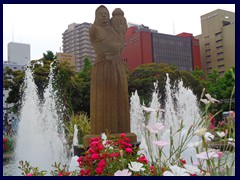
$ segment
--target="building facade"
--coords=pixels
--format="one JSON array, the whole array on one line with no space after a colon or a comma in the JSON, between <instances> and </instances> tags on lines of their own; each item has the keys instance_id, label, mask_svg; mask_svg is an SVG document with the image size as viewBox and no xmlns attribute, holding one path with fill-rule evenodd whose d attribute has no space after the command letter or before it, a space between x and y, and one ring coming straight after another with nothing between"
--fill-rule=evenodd
<instances>
[{"instance_id":1,"label":"building facade","mask_svg":"<svg viewBox=\"0 0 240 180\"><path fill-rule=\"evenodd\" d=\"M10 42L9 44L8 42L8 62L13 64L26 65L30 60L30 44L26 44L14 42Z\"/></svg>"},{"instance_id":2,"label":"building facade","mask_svg":"<svg viewBox=\"0 0 240 180\"><path fill-rule=\"evenodd\" d=\"M71 66L75 66L75 55L74 54L62 53L57 53L56 56L58 61L61 62L67 61L70 65Z\"/></svg>"},{"instance_id":3,"label":"building facade","mask_svg":"<svg viewBox=\"0 0 240 180\"><path fill-rule=\"evenodd\" d=\"M192 52L191 39L178 36L169 35L157 33L153 33L152 35L153 53L153 62L158 63L162 63L172 65L176 65L176 66L179 70L183 70L192 71L193 67L193 59Z\"/></svg>"},{"instance_id":4,"label":"building facade","mask_svg":"<svg viewBox=\"0 0 240 180\"><path fill-rule=\"evenodd\" d=\"M201 16L201 22L202 34L196 37L200 39L201 60L202 68L206 74L210 74L213 70L217 70L221 74L223 74L233 66L235 66L235 13L223 10L218 9Z\"/></svg>"},{"instance_id":5,"label":"building facade","mask_svg":"<svg viewBox=\"0 0 240 180\"><path fill-rule=\"evenodd\" d=\"M80 71L83 67L84 60L86 57L90 59L93 63L94 61L96 56L90 41L89 32L89 30L91 26L91 24L85 22L81 24L73 23L69 25L68 24L68 28L62 35L63 51L64 53L73 54L75 55L75 65L76 71Z\"/></svg>"},{"instance_id":6,"label":"building facade","mask_svg":"<svg viewBox=\"0 0 240 180\"><path fill-rule=\"evenodd\" d=\"M187 33L183 33L177 36L170 35L158 33L157 31L151 30L148 27L140 28L136 26L133 26L128 28L125 38L125 46L121 56L122 60L126 62L130 70L132 70L138 66L142 64L151 63L163 63L171 65L176 65L178 69L183 70L192 71L195 66L199 66L201 69L200 60L200 50L199 45L197 45L198 40L195 39L191 34Z\"/></svg>"}]
</instances>

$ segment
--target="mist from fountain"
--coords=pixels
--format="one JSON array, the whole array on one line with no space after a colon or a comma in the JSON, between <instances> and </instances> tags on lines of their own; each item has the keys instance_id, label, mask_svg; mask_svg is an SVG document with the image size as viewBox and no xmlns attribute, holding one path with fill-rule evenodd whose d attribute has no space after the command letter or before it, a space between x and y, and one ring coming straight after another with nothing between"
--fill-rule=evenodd
<instances>
[{"instance_id":1,"label":"mist from fountain","mask_svg":"<svg viewBox=\"0 0 240 180\"><path fill-rule=\"evenodd\" d=\"M158 84L154 82L154 90L152 94L152 100L149 108L157 110L151 112L147 112L149 117L146 121L146 111L144 114L137 91L132 95L130 103L131 103L131 107L130 111L131 117L131 131L137 134L138 141L141 141L140 148L140 153L144 153L147 158L151 161L156 161L159 157L159 148L151 142L158 140L170 142L170 126L175 133L179 128L182 120L183 122L184 128L179 132L174 135L174 144L176 148L181 142L180 140L186 136L188 130L193 123L201 118L196 97L190 89L184 87L182 80L176 82L174 87L171 88L170 79L167 73L167 76L165 88L165 105L160 104L159 99ZM194 162L196 159L196 153L194 147L188 147L182 154L181 158L185 159L189 163L192 157ZM152 123L163 123L165 127L162 131L157 134L152 134L145 128ZM169 156L169 146L164 146L163 151L168 158ZM195 136L187 143L199 141L199 137Z\"/></svg>"},{"instance_id":2,"label":"mist from fountain","mask_svg":"<svg viewBox=\"0 0 240 180\"><path fill-rule=\"evenodd\" d=\"M15 154L15 163L16 167L20 160L26 161L30 162L30 166L37 167L41 170L45 170L49 172L54 168L52 166L55 162L63 164L69 164L69 159L67 153L65 136L64 127L62 119L62 115L57 111L57 107L56 103L57 99L56 93L53 89L52 85L53 79L53 70L51 66L49 76L49 82L47 87L44 93L44 99L41 103L37 94L37 88L34 82L33 74L30 68L27 68L25 73L23 97L22 98L22 107L20 113L20 118L19 127L17 132ZM16 169L16 175L20 175L20 170Z\"/></svg>"}]
</instances>

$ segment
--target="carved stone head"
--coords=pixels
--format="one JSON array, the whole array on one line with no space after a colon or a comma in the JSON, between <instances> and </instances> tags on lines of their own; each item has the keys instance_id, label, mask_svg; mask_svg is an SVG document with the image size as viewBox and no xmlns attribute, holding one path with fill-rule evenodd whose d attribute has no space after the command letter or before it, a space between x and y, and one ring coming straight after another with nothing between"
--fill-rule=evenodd
<instances>
[{"instance_id":1,"label":"carved stone head","mask_svg":"<svg viewBox=\"0 0 240 180\"><path fill-rule=\"evenodd\" d=\"M104 6L102 5L98 7L95 12L95 19L94 24L101 26L106 26L110 24L110 15L108 9Z\"/></svg>"}]
</instances>

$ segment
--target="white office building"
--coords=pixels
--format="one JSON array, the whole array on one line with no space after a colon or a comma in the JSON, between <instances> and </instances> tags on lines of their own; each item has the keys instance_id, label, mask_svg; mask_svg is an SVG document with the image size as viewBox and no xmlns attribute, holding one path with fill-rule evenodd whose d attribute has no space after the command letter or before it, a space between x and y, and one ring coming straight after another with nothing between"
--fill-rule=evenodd
<instances>
[{"instance_id":1,"label":"white office building","mask_svg":"<svg viewBox=\"0 0 240 180\"><path fill-rule=\"evenodd\" d=\"M26 44L14 42L10 42L9 44L8 42L8 62L11 63L21 65L26 65L30 60L30 44Z\"/></svg>"}]
</instances>

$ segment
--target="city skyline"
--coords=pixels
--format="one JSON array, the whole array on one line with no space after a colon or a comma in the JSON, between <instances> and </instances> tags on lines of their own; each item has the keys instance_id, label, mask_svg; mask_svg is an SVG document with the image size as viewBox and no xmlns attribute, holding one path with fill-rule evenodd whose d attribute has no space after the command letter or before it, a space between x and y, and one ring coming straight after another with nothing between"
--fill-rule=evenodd
<instances>
[{"instance_id":1,"label":"city skyline","mask_svg":"<svg viewBox=\"0 0 240 180\"><path fill-rule=\"evenodd\" d=\"M10 42L16 42L30 44L31 48L31 60L40 59L47 50L53 51L53 53L60 52L60 47L62 47L62 33L67 29L69 24L74 23L84 23L82 22L94 23L95 11L100 4L77 4L73 5L69 4L30 4L32 5L24 4L3 4L3 59L4 61L8 60L7 55L7 44ZM176 4L178 5L170 4L103 4L108 8L110 15L115 8L120 8L124 11L127 21L136 24L142 24L158 31L158 33L168 34L172 35L184 32L191 33L195 36L201 34L201 23L200 16L215 10L220 9L235 12L235 4Z\"/></svg>"}]
</instances>

